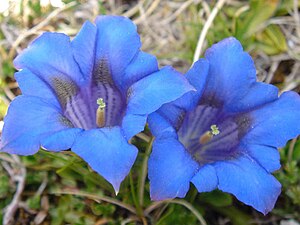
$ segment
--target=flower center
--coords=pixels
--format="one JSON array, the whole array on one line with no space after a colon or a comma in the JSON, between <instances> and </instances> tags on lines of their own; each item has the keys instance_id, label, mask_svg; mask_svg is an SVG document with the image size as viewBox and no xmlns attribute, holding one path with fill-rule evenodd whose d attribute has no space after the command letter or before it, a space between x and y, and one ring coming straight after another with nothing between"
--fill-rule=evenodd
<instances>
[{"instance_id":1,"label":"flower center","mask_svg":"<svg viewBox=\"0 0 300 225\"><path fill-rule=\"evenodd\" d=\"M74 127L82 128L86 130L96 128L116 126L120 125L126 109L126 101L125 96L117 87L113 80L108 62L104 59L101 59L95 67L89 82L81 86L66 76L55 76L52 80L52 88L60 103L64 116L71 122Z\"/></svg>"},{"instance_id":2,"label":"flower center","mask_svg":"<svg viewBox=\"0 0 300 225\"><path fill-rule=\"evenodd\" d=\"M249 128L250 118L244 115L229 115L225 113L219 108L206 105L198 105L194 111L187 112L180 128L178 131L179 140L183 143L186 149L199 164L204 164L235 157L239 154L239 147L241 139Z\"/></svg>"}]
</instances>

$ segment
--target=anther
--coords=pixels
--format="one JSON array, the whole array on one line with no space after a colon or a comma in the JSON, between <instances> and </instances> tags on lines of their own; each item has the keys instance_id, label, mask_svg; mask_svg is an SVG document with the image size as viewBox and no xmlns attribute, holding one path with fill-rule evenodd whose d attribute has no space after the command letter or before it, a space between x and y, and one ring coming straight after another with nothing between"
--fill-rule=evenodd
<instances>
[{"instance_id":1,"label":"anther","mask_svg":"<svg viewBox=\"0 0 300 225\"><path fill-rule=\"evenodd\" d=\"M220 133L219 128L215 125L211 125L211 130L204 133L199 139L199 142L202 146L203 145L209 142L213 137L214 136L219 134Z\"/></svg>"},{"instance_id":2,"label":"anther","mask_svg":"<svg viewBox=\"0 0 300 225\"><path fill-rule=\"evenodd\" d=\"M100 99L97 99L98 109L97 108L96 119L96 123L99 128L100 128L105 126L105 109L106 105L102 98L98 98Z\"/></svg>"},{"instance_id":3,"label":"anther","mask_svg":"<svg viewBox=\"0 0 300 225\"><path fill-rule=\"evenodd\" d=\"M211 127L211 131L212 135L218 135L220 133L219 128L215 125L211 125L210 129Z\"/></svg>"}]
</instances>

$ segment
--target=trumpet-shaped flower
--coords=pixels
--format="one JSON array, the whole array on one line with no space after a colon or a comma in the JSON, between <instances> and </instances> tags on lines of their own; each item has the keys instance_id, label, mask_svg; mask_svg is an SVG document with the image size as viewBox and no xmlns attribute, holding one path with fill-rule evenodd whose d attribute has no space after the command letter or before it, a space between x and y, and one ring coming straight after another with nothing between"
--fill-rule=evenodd
<instances>
[{"instance_id":1,"label":"trumpet-shaped flower","mask_svg":"<svg viewBox=\"0 0 300 225\"><path fill-rule=\"evenodd\" d=\"M160 200L177 197L184 197L189 189L189 182L193 183L199 192L208 192L217 188L225 192L231 193L236 196L239 200L265 214L273 208L281 189L280 183L270 173L280 168L279 154L277 148L285 145L286 141L300 134L300 98L298 94L293 92L285 92L278 97L278 89L274 86L256 81L256 71L251 57L243 51L241 44L235 38L228 38L214 45L206 52L205 57L194 64L185 76L198 91L194 93L188 93L176 101L164 105L156 112L149 116L149 126L156 138L149 161L150 192L152 200Z\"/></svg>"},{"instance_id":2,"label":"trumpet-shaped flower","mask_svg":"<svg viewBox=\"0 0 300 225\"><path fill-rule=\"evenodd\" d=\"M60 33L44 33L32 43L14 61L15 67L21 70L14 75L23 94L15 99L10 106L5 121L1 143L1 151L15 154L28 155L36 153L41 146L50 151L58 151L70 149L82 158L96 171L111 183L117 193L121 182L128 173L137 155L137 148L128 143L129 139L143 129L148 115L156 110L165 103L175 100L193 88L181 75L169 67L159 70L155 57L140 51L141 44L135 25L127 18L116 16L99 16L94 23L86 22L75 38L71 42L69 37Z\"/></svg>"}]
</instances>

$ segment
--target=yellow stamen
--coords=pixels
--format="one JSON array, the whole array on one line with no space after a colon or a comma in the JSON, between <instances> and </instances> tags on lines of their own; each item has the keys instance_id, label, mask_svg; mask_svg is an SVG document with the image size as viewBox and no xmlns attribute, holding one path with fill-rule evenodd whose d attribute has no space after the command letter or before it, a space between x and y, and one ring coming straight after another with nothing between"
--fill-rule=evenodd
<instances>
[{"instance_id":1,"label":"yellow stamen","mask_svg":"<svg viewBox=\"0 0 300 225\"><path fill-rule=\"evenodd\" d=\"M217 126L215 125L211 125L211 131L208 131L203 134L199 139L199 143L202 145L206 144L207 143L212 140L213 136L218 135L220 132Z\"/></svg>"},{"instance_id":2,"label":"yellow stamen","mask_svg":"<svg viewBox=\"0 0 300 225\"><path fill-rule=\"evenodd\" d=\"M96 123L99 128L101 128L105 126L105 109L106 105L103 100L104 99L101 98L97 99L97 104L99 105L97 110L96 117Z\"/></svg>"},{"instance_id":3,"label":"yellow stamen","mask_svg":"<svg viewBox=\"0 0 300 225\"><path fill-rule=\"evenodd\" d=\"M211 132L209 131L205 132L199 139L199 143L202 145L206 144L207 143L211 140L213 136Z\"/></svg>"}]
</instances>

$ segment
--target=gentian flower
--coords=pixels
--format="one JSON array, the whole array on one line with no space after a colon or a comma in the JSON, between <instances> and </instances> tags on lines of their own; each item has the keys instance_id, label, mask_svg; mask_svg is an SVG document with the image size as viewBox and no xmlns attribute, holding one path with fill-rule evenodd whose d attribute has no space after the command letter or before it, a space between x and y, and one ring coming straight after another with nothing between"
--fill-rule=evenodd
<instances>
[{"instance_id":1,"label":"gentian flower","mask_svg":"<svg viewBox=\"0 0 300 225\"><path fill-rule=\"evenodd\" d=\"M188 93L176 101L164 105L156 112L149 116L149 126L156 139L153 145L153 150L149 160L150 195L153 200L160 200L185 196L189 188L189 182L193 183L199 192L208 192L217 188L225 192L231 193L236 196L239 200L265 214L272 209L281 190L281 184L270 174L280 168L279 154L277 148L285 145L286 141L300 134L300 96L294 92L285 92L278 97L278 89L274 86L256 81L256 72L254 64L250 56L244 52L240 43L235 38L228 38L212 46L205 54L205 59L201 59L195 63L185 76L196 89L197 93Z\"/></svg>"},{"instance_id":2,"label":"gentian flower","mask_svg":"<svg viewBox=\"0 0 300 225\"><path fill-rule=\"evenodd\" d=\"M95 25L87 21L75 38L71 42L69 37L60 33L44 33L38 38L14 60L15 67L22 70L14 74L23 94L15 99L10 106L5 121L1 143L1 151L15 154L28 155L36 153L41 146L50 151L58 151L70 149L82 158L96 171L112 184L117 193L118 192L120 184L128 173L137 155L137 148L128 143L129 139L143 129L148 115L156 110L163 104L175 100L185 93L194 89L183 76L169 66L159 71L156 58L140 50L141 42L135 26L129 19L118 16L100 16L95 20Z\"/></svg>"}]
</instances>

